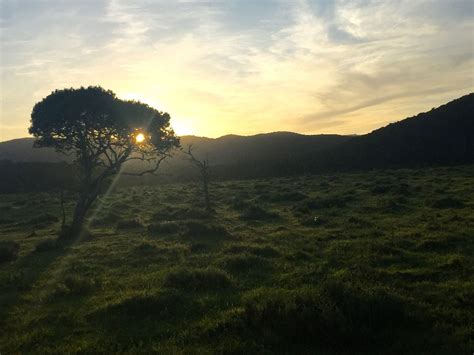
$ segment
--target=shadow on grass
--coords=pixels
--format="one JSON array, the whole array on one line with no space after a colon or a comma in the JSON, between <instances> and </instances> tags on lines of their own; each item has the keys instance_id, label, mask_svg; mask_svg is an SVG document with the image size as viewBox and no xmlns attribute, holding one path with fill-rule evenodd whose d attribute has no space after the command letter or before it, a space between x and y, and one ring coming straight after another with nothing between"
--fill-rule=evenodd
<instances>
[{"instance_id":1,"label":"shadow on grass","mask_svg":"<svg viewBox=\"0 0 474 355\"><path fill-rule=\"evenodd\" d=\"M11 310L22 301L22 296L32 289L35 283L50 266L61 257L66 255L68 250L76 241L72 240L58 241L54 239L46 239L38 244L34 250L26 256L19 258L16 262L4 267L10 268L10 279L5 281L3 285L3 289L0 295L0 329L8 320L8 315Z\"/></svg>"}]
</instances>

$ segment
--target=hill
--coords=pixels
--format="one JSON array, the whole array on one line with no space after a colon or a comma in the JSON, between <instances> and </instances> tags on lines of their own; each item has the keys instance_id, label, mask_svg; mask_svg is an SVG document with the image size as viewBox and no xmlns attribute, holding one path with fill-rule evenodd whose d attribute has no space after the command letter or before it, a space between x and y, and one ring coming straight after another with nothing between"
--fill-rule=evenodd
<instances>
[{"instance_id":1,"label":"hill","mask_svg":"<svg viewBox=\"0 0 474 355\"><path fill-rule=\"evenodd\" d=\"M12 140L0 142L0 160L8 160L14 162L60 162L70 160L66 156L57 154L53 148L44 148L38 149L33 147L34 138L21 138Z\"/></svg>"},{"instance_id":2,"label":"hill","mask_svg":"<svg viewBox=\"0 0 474 355\"><path fill-rule=\"evenodd\" d=\"M474 94L472 93L431 110L389 125L362 136L355 137L329 152L324 162L328 168L341 168L350 169L396 167L406 167L462 164L474 162Z\"/></svg>"},{"instance_id":3,"label":"hill","mask_svg":"<svg viewBox=\"0 0 474 355\"><path fill-rule=\"evenodd\" d=\"M312 173L359 170L378 168L391 168L465 164L474 162L474 94L472 93L439 107L378 129L370 133L360 136L322 135L305 135L288 132L277 132L247 136L229 135L214 139L205 137L187 136L181 137L182 147L193 146L195 154L200 158L207 157L213 167L214 178L245 178ZM54 150L45 148L35 150L32 138L24 138L0 143L0 160L9 160L15 162L58 162L71 160L70 158L57 154ZM193 169L186 161L181 152L175 152L174 158L168 159L162 171L173 179L188 179ZM150 182L153 178L145 180Z\"/></svg>"}]
</instances>

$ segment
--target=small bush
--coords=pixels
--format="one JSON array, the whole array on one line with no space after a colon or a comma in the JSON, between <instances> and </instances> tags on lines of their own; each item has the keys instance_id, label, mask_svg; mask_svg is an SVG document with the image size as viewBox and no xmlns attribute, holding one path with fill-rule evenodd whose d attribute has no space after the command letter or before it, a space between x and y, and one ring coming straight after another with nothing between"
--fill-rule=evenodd
<instances>
[{"instance_id":1,"label":"small bush","mask_svg":"<svg viewBox=\"0 0 474 355\"><path fill-rule=\"evenodd\" d=\"M207 290L216 290L229 288L232 284L230 277L224 271L215 269L182 269L169 273L164 280L164 286L184 290L198 291Z\"/></svg>"},{"instance_id":2,"label":"small bush","mask_svg":"<svg viewBox=\"0 0 474 355\"><path fill-rule=\"evenodd\" d=\"M244 220L269 220L276 219L280 218L278 214L274 212L267 211L260 207L258 206L252 205L245 208L245 209L241 215L240 218Z\"/></svg>"},{"instance_id":3,"label":"small bush","mask_svg":"<svg viewBox=\"0 0 474 355\"><path fill-rule=\"evenodd\" d=\"M3 241L1 242L0 243L0 263L6 262L13 261L17 259L20 248L19 244L13 241Z\"/></svg>"}]
</instances>

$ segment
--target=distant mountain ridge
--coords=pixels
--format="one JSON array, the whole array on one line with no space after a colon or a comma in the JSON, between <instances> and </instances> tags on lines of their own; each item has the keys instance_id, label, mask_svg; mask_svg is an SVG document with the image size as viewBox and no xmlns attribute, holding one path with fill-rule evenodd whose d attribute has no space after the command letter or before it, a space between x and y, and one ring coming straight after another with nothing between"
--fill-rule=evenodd
<instances>
[{"instance_id":1,"label":"distant mountain ridge","mask_svg":"<svg viewBox=\"0 0 474 355\"><path fill-rule=\"evenodd\" d=\"M189 145L193 145L195 154L201 158L208 157L216 176L227 178L260 177L274 175L280 175L361 169L463 164L474 163L474 92L437 108L388 125L361 136L321 135L305 135L289 132L277 132L248 136L228 135L217 138L186 136L181 137L181 144L185 148ZM8 160L16 162L50 162L71 161L70 157L61 156L52 149L44 148L39 149L33 148L33 138L24 138L0 143L0 160ZM164 169L167 173L181 175L189 173L188 165L181 153L177 153L173 159L169 159Z\"/></svg>"},{"instance_id":2,"label":"distant mountain ridge","mask_svg":"<svg viewBox=\"0 0 474 355\"><path fill-rule=\"evenodd\" d=\"M304 135L291 132L272 132L274 133L259 134L251 136L227 135L217 138L198 137L189 135L180 137L182 146L186 147L192 144L195 154L201 157L208 157L212 164L233 164L237 162L285 159L291 159L303 154L309 154L330 148L349 139L349 136L335 135ZM33 148L34 138L21 138L0 143L0 160L9 160L19 162L51 162L70 161L71 157L65 156L58 153L51 148Z\"/></svg>"}]
</instances>

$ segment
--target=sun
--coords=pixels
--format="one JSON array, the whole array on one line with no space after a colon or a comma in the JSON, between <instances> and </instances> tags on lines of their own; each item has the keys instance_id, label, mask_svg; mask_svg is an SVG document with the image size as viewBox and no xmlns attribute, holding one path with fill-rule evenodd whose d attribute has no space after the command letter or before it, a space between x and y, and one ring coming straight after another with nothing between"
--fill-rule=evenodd
<instances>
[{"instance_id":1,"label":"sun","mask_svg":"<svg viewBox=\"0 0 474 355\"><path fill-rule=\"evenodd\" d=\"M140 133L136 135L135 139L137 143L142 143L145 139L145 138L144 134Z\"/></svg>"}]
</instances>

